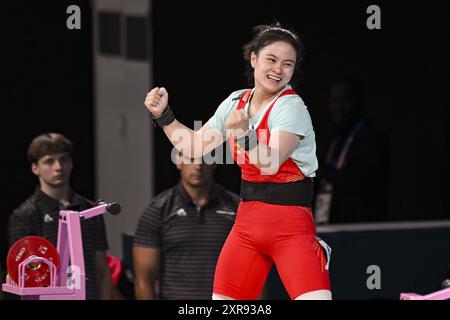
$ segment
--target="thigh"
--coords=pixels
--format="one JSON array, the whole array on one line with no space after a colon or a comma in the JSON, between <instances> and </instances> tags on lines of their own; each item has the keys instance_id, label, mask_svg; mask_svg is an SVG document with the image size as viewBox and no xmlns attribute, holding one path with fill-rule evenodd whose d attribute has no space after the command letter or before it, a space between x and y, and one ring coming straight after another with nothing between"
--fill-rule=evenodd
<instances>
[{"instance_id":1,"label":"thigh","mask_svg":"<svg viewBox=\"0 0 450 320\"><path fill-rule=\"evenodd\" d=\"M322 248L313 235L298 235L291 238L287 246L279 244L276 249L273 258L282 281L292 300L305 293L318 290L330 290L329 274L326 267L327 262Z\"/></svg>"},{"instance_id":2,"label":"thigh","mask_svg":"<svg viewBox=\"0 0 450 320\"><path fill-rule=\"evenodd\" d=\"M228 237L223 247L217 263L214 280L214 286L213 293L236 299L245 300L249 300L256 299L261 291L268 274L272 266L272 259L258 252L255 248L250 238L239 233L233 228Z\"/></svg>"}]
</instances>

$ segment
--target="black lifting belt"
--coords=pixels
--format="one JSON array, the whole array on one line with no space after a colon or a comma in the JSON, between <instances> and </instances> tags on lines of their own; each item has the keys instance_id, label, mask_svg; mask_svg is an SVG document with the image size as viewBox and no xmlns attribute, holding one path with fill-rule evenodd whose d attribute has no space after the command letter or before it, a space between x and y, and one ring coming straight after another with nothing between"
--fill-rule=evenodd
<instances>
[{"instance_id":1,"label":"black lifting belt","mask_svg":"<svg viewBox=\"0 0 450 320\"><path fill-rule=\"evenodd\" d=\"M302 180L286 183L265 183L267 182L259 183L242 180L241 185L241 195L242 201L260 201L272 204L283 205L296 205L311 208L312 206L313 190L314 187L312 178L306 177Z\"/></svg>"}]
</instances>

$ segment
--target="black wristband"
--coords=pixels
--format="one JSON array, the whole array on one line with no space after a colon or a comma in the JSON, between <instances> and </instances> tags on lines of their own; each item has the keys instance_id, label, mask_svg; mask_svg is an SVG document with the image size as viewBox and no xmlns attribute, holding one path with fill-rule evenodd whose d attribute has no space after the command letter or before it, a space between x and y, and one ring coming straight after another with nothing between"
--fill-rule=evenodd
<instances>
[{"instance_id":1,"label":"black wristband","mask_svg":"<svg viewBox=\"0 0 450 320\"><path fill-rule=\"evenodd\" d=\"M161 127L161 128L172 123L175 119L174 113L173 112L169 105L167 105L162 114L158 117L157 118L153 116L153 123L156 128L158 126Z\"/></svg>"},{"instance_id":2,"label":"black wristband","mask_svg":"<svg viewBox=\"0 0 450 320\"><path fill-rule=\"evenodd\" d=\"M248 151L252 149L257 146L258 142L258 139L256 131L257 130L249 129L246 134L237 138L236 142L240 147L246 151Z\"/></svg>"}]
</instances>

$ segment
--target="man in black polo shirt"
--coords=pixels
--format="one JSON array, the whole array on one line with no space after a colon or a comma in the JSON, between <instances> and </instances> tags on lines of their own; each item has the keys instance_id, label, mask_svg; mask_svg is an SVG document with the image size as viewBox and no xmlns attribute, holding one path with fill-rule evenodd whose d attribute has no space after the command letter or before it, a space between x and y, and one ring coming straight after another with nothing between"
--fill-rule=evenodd
<instances>
[{"instance_id":1,"label":"man in black polo shirt","mask_svg":"<svg viewBox=\"0 0 450 320\"><path fill-rule=\"evenodd\" d=\"M72 168L72 142L62 135L57 133L47 133L36 137L31 143L27 151L27 155L32 171L39 179L40 185L36 189L33 195L20 205L9 218L9 246L25 236L36 235L46 238L56 246L58 231L58 216L61 209L81 211L91 208L94 204L89 200L73 192L69 184ZM106 258L107 242L104 222L102 215L81 222L86 279L86 299L111 299L112 289L112 281Z\"/></svg>"},{"instance_id":2,"label":"man in black polo shirt","mask_svg":"<svg viewBox=\"0 0 450 320\"><path fill-rule=\"evenodd\" d=\"M135 273L136 299L211 299L215 267L221 249L234 223L235 213L240 200L239 196L214 183L213 176L216 165L196 164L190 159L182 158L177 167L181 173L181 182L176 186L167 190L155 197L140 217L136 230L133 250Z\"/></svg>"}]
</instances>

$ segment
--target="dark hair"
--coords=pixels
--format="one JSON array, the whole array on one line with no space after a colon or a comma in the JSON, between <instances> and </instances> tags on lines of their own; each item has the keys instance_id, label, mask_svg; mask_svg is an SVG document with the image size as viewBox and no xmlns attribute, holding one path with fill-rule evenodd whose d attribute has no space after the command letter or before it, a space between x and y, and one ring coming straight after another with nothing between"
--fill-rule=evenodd
<instances>
[{"instance_id":1,"label":"dark hair","mask_svg":"<svg viewBox=\"0 0 450 320\"><path fill-rule=\"evenodd\" d=\"M27 158L30 163L37 163L39 159L47 155L67 152L71 157L73 150L73 143L63 135L58 133L45 133L34 138L30 144L27 151Z\"/></svg>"},{"instance_id":2,"label":"dark hair","mask_svg":"<svg viewBox=\"0 0 450 320\"><path fill-rule=\"evenodd\" d=\"M248 83L250 86L254 86L254 71L251 65L251 52L258 54L261 49L277 41L283 41L289 43L296 50L296 61L294 71L290 83L294 87L302 81L303 77L303 73L301 69L304 58L304 45L302 40L295 32L281 27L280 22L276 22L270 25L258 25L253 28L254 35L251 41L243 46L243 54L244 58L248 63L247 73Z\"/></svg>"}]
</instances>

